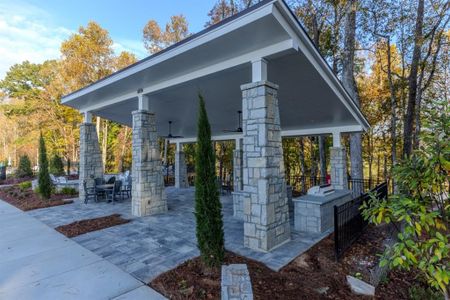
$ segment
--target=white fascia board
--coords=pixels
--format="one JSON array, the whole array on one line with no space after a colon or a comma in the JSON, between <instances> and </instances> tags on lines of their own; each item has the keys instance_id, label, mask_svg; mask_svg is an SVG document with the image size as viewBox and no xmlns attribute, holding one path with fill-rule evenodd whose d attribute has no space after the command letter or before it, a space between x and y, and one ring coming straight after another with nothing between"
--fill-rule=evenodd
<instances>
[{"instance_id":1,"label":"white fascia board","mask_svg":"<svg viewBox=\"0 0 450 300\"><path fill-rule=\"evenodd\" d=\"M298 44L299 49L313 65L322 77L357 121L363 127L364 131L368 129L370 125L360 110L356 105L340 82L332 72L327 63L323 58L304 31L299 25L297 20L295 20L286 4L282 1L277 1L272 7L273 9L272 14L286 31Z\"/></svg>"},{"instance_id":2,"label":"white fascia board","mask_svg":"<svg viewBox=\"0 0 450 300\"><path fill-rule=\"evenodd\" d=\"M122 72L113 75L108 78L93 84L85 88L71 94L62 97L61 102L65 104L79 97L101 88L153 66L183 53L217 38L257 20L272 13L272 9L273 3L262 6L247 14L245 14L240 17L214 29L187 42L164 53L146 61L138 64Z\"/></svg>"},{"instance_id":3,"label":"white fascia board","mask_svg":"<svg viewBox=\"0 0 450 300\"><path fill-rule=\"evenodd\" d=\"M351 133L360 132L364 131L364 128L360 125L350 125L348 126L338 126L334 127L316 128L307 129L291 130L283 130L281 134L284 137L295 137L304 136L325 135L337 133Z\"/></svg>"},{"instance_id":4,"label":"white fascia board","mask_svg":"<svg viewBox=\"0 0 450 300\"><path fill-rule=\"evenodd\" d=\"M352 133L365 131L363 127L359 125L351 125L349 126L340 126L334 127L314 128L309 129L289 130L281 130L281 137L294 137L307 136L326 135L346 133ZM243 134L233 134L229 135L225 135L213 136L210 138L214 141L234 140L238 139L243 138ZM196 136L191 138L178 138L170 139L168 142L173 144L180 143L182 144L187 143L193 143L197 141Z\"/></svg>"},{"instance_id":5,"label":"white fascia board","mask_svg":"<svg viewBox=\"0 0 450 300\"><path fill-rule=\"evenodd\" d=\"M166 88L174 86L199 78L238 66L246 63L250 63L255 57L265 57L282 52L290 50L296 50L297 45L291 38L260 49L223 61L173 78L143 88L142 94L150 94ZM138 96L137 92L132 92L127 94L100 102L87 107L83 107L81 111L95 111L106 107Z\"/></svg>"}]
</instances>

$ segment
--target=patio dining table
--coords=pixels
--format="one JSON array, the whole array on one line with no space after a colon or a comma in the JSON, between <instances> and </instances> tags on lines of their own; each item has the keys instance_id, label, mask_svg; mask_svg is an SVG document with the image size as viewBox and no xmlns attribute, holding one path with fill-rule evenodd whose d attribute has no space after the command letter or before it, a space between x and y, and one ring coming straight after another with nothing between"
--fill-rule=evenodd
<instances>
[{"instance_id":1,"label":"patio dining table","mask_svg":"<svg viewBox=\"0 0 450 300\"><path fill-rule=\"evenodd\" d=\"M107 189L112 189L114 188L114 184L100 184L102 185L97 185L96 188L100 189L109 190Z\"/></svg>"}]
</instances>

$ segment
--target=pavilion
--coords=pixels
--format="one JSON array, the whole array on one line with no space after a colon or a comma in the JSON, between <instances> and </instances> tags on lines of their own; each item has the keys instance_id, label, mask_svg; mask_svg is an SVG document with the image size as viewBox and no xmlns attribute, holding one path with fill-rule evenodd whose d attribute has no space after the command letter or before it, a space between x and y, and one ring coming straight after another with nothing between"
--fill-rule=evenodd
<instances>
[{"instance_id":1,"label":"pavilion","mask_svg":"<svg viewBox=\"0 0 450 300\"><path fill-rule=\"evenodd\" d=\"M370 126L356 104L345 90L284 1L280 0L267 0L202 31L164 50L62 98L62 103L77 109L84 114L84 122L80 127L80 182L86 181L91 185L94 178L103 176L103 168L96 130L91 117L95 115L132 127L132 214L138 216L166 212L167 205L157 136L167 135L167 121L172 121L173 135L182 137L169 140L177 145L176 158L176 187L183 188L187 185L186 168L181 144L195 142L199 92L204 97L214 140L235 140L234 163L234 199L235 215L244 219L244 245L256 250L268 251L290 240L290 230L281 138L285 137L319 135L333 135L333 145L330 149L331 180L336 189L347 189L346 150L341 144L342 133L362 132ZM236 128L236 112L242 110L242 132L228 133L223 130Z\"/></svg>"}]
</instances>

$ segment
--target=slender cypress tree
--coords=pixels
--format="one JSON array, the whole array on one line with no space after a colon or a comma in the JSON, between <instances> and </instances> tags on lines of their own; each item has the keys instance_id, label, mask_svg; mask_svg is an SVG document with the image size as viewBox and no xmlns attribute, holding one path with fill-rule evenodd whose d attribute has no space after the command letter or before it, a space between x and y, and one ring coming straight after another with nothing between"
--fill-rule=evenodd
<instances>
[{"instance_id":1,"label":"slender cypress tree","mask_svg":"<svg viewBox=\"0 0 450 300\"><path fill-rule=\"evenodd\" d=\"M56 176L60 176L64 175L64 165L62 159L58 154L54 154L51 160L50 159L49 169L50 173L51 173Z\"/></svg>"},{"instance_id":2,"label":"slender cypress tree","mask_svg":"<svg viewBox=\"0 0 450 300\"><path fill-rule=\"evenodd\" d=\"M208 120L203 97L199 94L198 138L197 139L196 160L195 195L195 205L196 231L197 241L203 262L210 267L219 267L223 261L224 255L224 242L223 223L221 210L221 206L218 188L216 183L215 160L215 154L212 146L210 125Z\"/></svg>"},{"instance_id":3,"label":"slender cypress tree","mask_svg":"<svg viewBox=\"0 0 450 300\"><path fill-rule=\"evenodd\" d=\"M42 197L46 199L50 198L52 186L49 174L48 166L48 162L46 148L44 139L41 132L39 140L39 169L38 180L39 192Z\"/></svg>"},{"instance_id":4,"label":"slender cypress tree","mask_svg":"<svg viewBox=\"0 0 450 300\"><path fill-rule=\"evenodd\" d=\"M33 172L31 166L31 162L28 156L27 155L24 155L20 156L18 169L16 173L17 177L21 178L34 176L33 175Z\"/></svg>"}]
</instances>

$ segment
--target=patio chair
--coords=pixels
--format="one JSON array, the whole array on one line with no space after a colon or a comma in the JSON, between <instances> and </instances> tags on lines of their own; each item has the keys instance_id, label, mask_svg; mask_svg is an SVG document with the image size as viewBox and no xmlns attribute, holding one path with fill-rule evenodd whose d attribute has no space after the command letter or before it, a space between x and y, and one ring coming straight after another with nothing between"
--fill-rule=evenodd
<instances>
[{"instance_id":1,"label":"patio chair","mask_svg":"<svg viewBox=\"0 0 450 300\"><path fill-rule=\"evenodd\" d=\"M116 178L117 177L113 176L111 178L110 177L106 183L107 184L114 184L116 182Z\"/></svg>"},{"instance_id":2,"label":"patio chair","mask_svg":"<svg viewBox=\"0 0 450 300\"><path fill-rule=\"evenodd\" d=\"M104 179L102 178L95 178L94 181L95 187L95 191L97 195L97 197L100 196L105 196L105 190L102 188L97 187L100 186L104 184Z\"/></svg>"},{"instance_id":3,"label":"patio chair","mask_svg":"<svg viewBox=\"0 0 450 300\"><path fill-rule=\"evenodd\" d=\"M111 201L115 204L115 199L116 195L119 195L122 202L123 198L121 191L122 185L122 181L118 180L114 182L114 187L111 189L107 189L106 191L108 202Z\"/></svg>"},{"instance_id":4,"label":"patio chair","mask_svg":"<svg viewBox=\"0 0 450 300\"><path fill-rule=\"evenodd\" d=\"M59 183L57 178L52 174L49 175L49 176L51 180L53 185L57 185Z\"/></svg>"},{"instance_id":5,"label":"patio chair","mask_svg":"<svg viewBox=\"0 0 450 300\"><path fill-rule=\"evenodd\" d=\"M127 176L123 181L121 192L122 197L124 195L128 198L132 197L131 196L131 192L132 180L131 176Z\"/></svg>"},{"instance_id":6,"label":"patio chair","mask_svg":"<svg viewBox=\"0 0 450 300\"><path fill-rule=\"evenodd\" d=\"M96 203L97 201L97 193L95 187L88 188L86 180L84 180L83 183L83 187L85 196L84 199L84 203L87 204L90 198L93 198Z\"/></svg>"}]
</instances>

